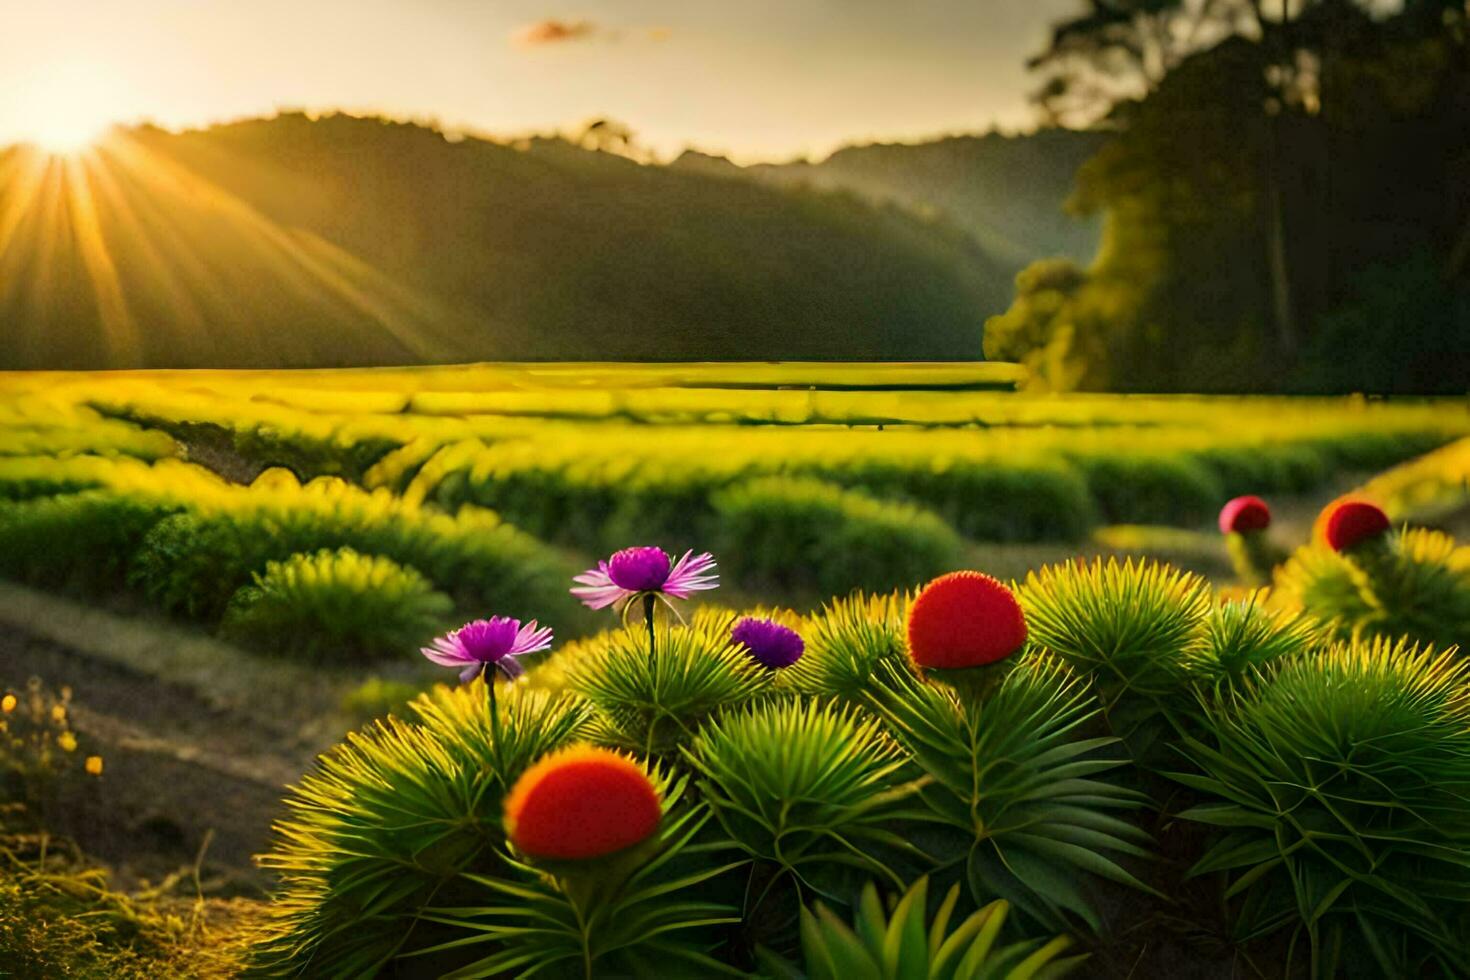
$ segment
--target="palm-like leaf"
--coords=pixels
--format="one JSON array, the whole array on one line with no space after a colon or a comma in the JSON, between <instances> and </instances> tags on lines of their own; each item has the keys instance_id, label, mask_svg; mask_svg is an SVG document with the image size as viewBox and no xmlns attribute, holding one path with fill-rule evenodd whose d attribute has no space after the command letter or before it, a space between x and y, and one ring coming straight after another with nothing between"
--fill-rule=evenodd
<instances>
[{"instance_id":1,"label":"palm-like leaf","mask_svg":"<svg viewBox=\"0 0 1470 980\"><path fill-rule=\"evenodd\" d=\"M834 601L812 618L803 633L806 643L805 653L796 664L782 672L781 682L803 693L824 696L832 695L859 702L872 690L879 663L886 661L903 662L905 618L912 597L904 592L878 596L857 595Z\"/></svg>"},{"instance_id":2,"label":"palm-like leaf","mask_svg":"<svg viewBox=\"0 0 1470 980\"><path fill-rule=\"evenodd\" d=\"M276 842L260 863L280 874L282 885L273 905L273 929L257 949L257 968L265 974L334 977L369 976L396 955L429 942L416 923L420 911L464 871L497 867L502 795L534 759L576 738L589 712L569 697L513 689L500 700L501 741L492 739L482 682L455 690L440 687L413 703L422 725L393 718L355 735L324 757L285 800L291 815L276 825Z\"/></svg>"},{"instance_id":3,"label":"palm-like leaf","mask_svg":"<svg viewBox=\"0 0 1470 980\"><path fill-rule=\"evenodd\" d=\"M914 816L908 803L919 784L902 779L908 761L877 720L858 709L810 700L789 700L724 714L706 725L684 753L700 775L699 788L728 835L749 854L795 876L801 884L833 900L844 901L852 894L854 871L861 879L878 872L897 885L904 879L889 865L896 859L928 860L895 831L894 823L905 815Z\"/></svg>"},{"instance_id":4,"label":"palm-like leaf","mask_svg":"<svg viewBox=\"0 0 1470 980\"><path fill-rule=\"evenodd\" d=\"M1285 659L1218 705L1206 706L1207 738L1185 740L1185 752L1201 772L1174 777L1210 798L1181 816L1221 828L1221 836L1193 869L1194 874L1223 872L1227 897L1236 909L1236 934L1242 942L1290 928L1309 950L1314 975L1327 976L1352 959L1381 976L1417 976L1428 959L1450 975L1470 973L1470 953L1461 930L1470 906L1470 663L1406 645L1374 642L1338 646L1318 657Z\"/></svg>"},{"instance_id":5,"label":"palm-like leaf","mask_svg":"<svg viewBox=\"0 0 1470 980\"><path fill-rule=\"evenodd\" d=\"M1096 930L1101 923L1082 887L1087 873L1140 888L1142 884L1114 860L1119 855L1145 856L1146 833L1110 812L1138 807L1144 797L1096 777L1125 763L1104 750L1116 746L1116 738L1086 737L1081 729L1098 712L1095 700L1066 666L1046 654L1030 654L1014 666L985 701L963 698L950 687L926 684L905 669L885 666L885 693L875 701L890 728L934 781L920 792L936 819L959 831L965 848L951 860L967 861L967 873L974 898L999 895L1034 917L1058 926L1074 916Z\"/></svg>"},{"instance_id":6,"label":"palm-like leaf","mask_svg":"<svg viewBox=\"0 0 1470 980\"><path fill-rule=\"evenodd\" d=\"M655 653L650 657L647 634L641 630L623 630L605 635L601 644L567 667L567 686L594 704L598 714L594 737L605 744L654 756L661 756L692 735L704 720L717 710L746 703L770 687L770 673L732 643L730 635L733 613L701 618L690 627L676 627L658 632Z\"/></svg>"},{"instance_id":7,"label":"palm-like leaf","mask_svg":"<svg viewBox=\"0 0 1470 980\"><path fill-rule=\"evenodd\" d=\"M958 884L951 888L931 921L927 923L928 877L921 878L900 897L889 915L885 911L873 884L865 886L852 927L819 903L814 912L802 909L801 933L806 972L763 950L763 961L773 975L794 980L852 980L857 977L883 980L1056 980L1074 971L1087 956L1061 957L1072 941L1065 936L1000 945L1000 935L1009 913L1009 902L996 899L971 914L951 932L948 925L960 898Z\"/></svg>"},{"instance_id":8,"label":"palm-like leaf","mask_svg":"<svg viewBox=\"0 0 1470 980\"><path fill-rule=\"evenodd\" d=\"M1029 575L1019 595L1032 639L1090 678L1112 731L1126 742L1135 760L1146 760L1156 753L1155 743L1164 735L1180 694L1207 669L1200 632L1210 608L1209 589L1200 577L1154 562L1132 563L1109 559L1088 564L1074 563L1049 567Z\"/></svg>"},{"instance_id":9,"label":"palm-like leaf","mask_svg":"<svg viewBox=\"0 0 1470 980\"><path fill-rule=\"evenodd\" d=\"M685 782L658 778L666 812L656 835L628 852L585 864L566 863L544 869L508 854L504 873L492 876L472 874L466 877L479 890L471 896L486 903L431 909L426 918L460 935L420 955L479 949L489 943L493 951L445 975L453 980L511 975L527 977L549 972L557 976L681 976L740 975L711 956L717 927L739 921L736 909L702 898L701 885L744 864L725 841L706 841L700 831L711 816L704 804L681 805Z\"/></svg>"}]
</instances>

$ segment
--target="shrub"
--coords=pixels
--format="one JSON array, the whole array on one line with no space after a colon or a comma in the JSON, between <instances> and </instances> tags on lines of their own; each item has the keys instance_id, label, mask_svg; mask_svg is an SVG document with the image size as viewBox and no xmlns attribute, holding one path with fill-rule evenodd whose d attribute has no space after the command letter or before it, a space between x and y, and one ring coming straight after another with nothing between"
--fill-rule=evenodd
<instances>
[{"instance_id":1,"label":"shrub","mask_svg":"<svg viewBox=\"0 0 1470 980\"><path fill-rule=\"evenodd\" d=\"M380 556L364 556L348 548L295 555L284 561L267 563L265 573L255 575L255 584L237 590L225 614L221 628L225 635L268 653L303 656L315 660L347 662L405 654L425 643L448 623L454 606L447 596L435 590L421 574Z\"/></svg>"},{"instance_id":2,"label":"shrub","mask_svg":"<svg viewBox=\"0 0 1470 980\"><path fill-rule=\"evenodd\" d=\"M1156 563L1107 560L1047 567L1029 575L1020 596L1032 640L1090 678L1112 732L1125 740L1136 761L1151 757L1159 738L1167 732L1179 696L1206 668L1200 633L1210 608L1209 589L1200 577Z\"/></svg>"},{"instance_id":3,"label":"shrub","mask_svg":"<svg viewBox=\"0 0 1470 980\"><path fill-rule=\"evenodd\" d=\"M698 618L690 627L678 626L658 632L655 655L650 656L647 633L640 628L611 632L588 644L567 671L567 688L594 705L597 742L654 757L677 752L677 746L693 736L702 723L721 708L735 707L751 700L772 686L771 673L734 645L729 634L735 618L729 613Z\"/></svg>"},{"instance_id":4,"label":"shrub","mask_svg":"<svg viewBox=\"0 0 1470 980\"><path fill-rule=\"evenodd\" d=\"M1338 553L1318 542L1299 549L1277 572L1277 591L1282 600L1324 624L1338 639L1404 637L1443 648L1470 643L1470 547L1457 546L1453 538L1438 531L1412 529L1387 535L1383 548Z\"/></svg>"},{"instance_id":5,"label":"shrub","mask_svg":"<svg viewBox=\"0 0 1470 980\"><path fill-rule=\"evenodd\" d=\"M914 505L879 500L862 492L811 479L769 478L744 483L718 493L713 500L719 554L731 575L782 587L811 587L823 594L840 593L854 587L879 591L912 585L957 566L963 542L936 514Z\"/></svg>"},{"instance_id":6,"label":"shrub","mask_svg":"<svg viewBox=\"0 0 1470 980\"><path fill-rule=\"evenodd\" d=\"M1107 452L1072 455L1073 460L1082 472L1104 520L1114 523L1197 523L1212 515L1225 495L1223 485L1205 465L1183 454Z\"/></svg>"},{"instance_id":7,"label":"shrub","mask_svg":"<svg viewBox=\"0 0 1470 980\"><path fill-rule=\"evenodd\" d=\"M802 657L778 676L779 683L801 693L836 697L864 704L868 695L876 689L882 663L906 666L905 645L905 621L911 598L907 593L873 597L855 594L832 602L810 619L803 631L806 648Z\"/></svg>"},{"instance_id":8,"label":"shrub","mask_svg":"<svg viewBox=\"0 0 1470 980\"><path fill-rule=\"evenodd\" d=\"M1097 507L1082 472L1073 463L1041 454L1028 454L1016 458L971 460L923 454L911 459L900 455L890 459L877 454L845 466L795 466L792 470L887 498L904 499L931 510L966 538L989 541L1082 540L1098 521Z\"/></svg>"},{"instance_id":9,"label":"shrub","mask_svg":"<svg viewBox=\"0 0 1470 980\"><path fill-rule=\"evenodd\" d=\"M1321 627L1309 618L1284 610L1268 607L1254 595L1249 601L1229 601L1220 603L1211 610L1203 628L1202 669L1210 676L1229 685L1236 685L1252 677L1262 668L1284 658L1303 655L1317 646L1322 637Z\"/></svg>"},{"instance_id":10,"label":"shrub","mask_svg":"<svg viewBox=\"0 0 1470 980\"><path fill-rule=\"evenodd\" d=\"M886 913L872 884L864 888L853 928L821 904L800 914L805 973L799 973L787 962L769 955L764 959L777 977L803 977L807 980L847 980L859 977L911 977L938 980L1024 980L1035 976L1056 980L1074 971L1087 956L1059 958L1072 942L1063 935L1048 941L1035 940L996 945L1009 913L1009 903L997 899L974 912L951 932L948 927L959 898L959 886L952 886L931 922L927 923L928 877L920 879L899 898L890 915Z\"/></svg>"},{"instance_id":11,"label":"shrub","mask_svg":"<svg viewBox=\"0 0 1470 980\"><path fill-rule=\"evenodd\" d=\"M752 858L772 866L772 876L790 875L800 892L809 891L845 904L868 875L881 874L888 883L901 886L907 878L889 864L927 866L929 860L904 839L894 825L905 816L921 815L906 806L917 785L902 778L907 760L875 719L855 707L840 708L814 700L792 699L723 714L705 725L683 752L698 774L700 791L728 836ZM758 908L746 908L745 917L758 915Z\"/></svg>"},{"instance_id":12,"label":"shrub","mask_svg":"<svg viewBox=\"0 0 1470 980\"><path fill-rule=\"evenodd\" d=\"M1463 930L1470 904L1470 808L1470 663L1406 645L1378 642L1341 645L1315 657L1285 659L1217 704L1205 703L1205 734L1182 744L1200 773L1175 776L1206 799L1181 817L1219 828L1218 838L1190 872L1195 875L1223 873L1237 941L1255 940L1284 930L1292 934L1292 960L1307 961L1312 975L1421 976L1432 965L1452 977L1470 972Z\"/></svg>"},{"instance_id":13,"label":"shrub","mask_svg":"<svg viewBox=\"0 0 1470 980\"><path fill-rule=\"evenodd\" d=\"M454 517L409 506L384 494L370 495L330 480L318 480L304 487L274 485L287 477L269 470L243 500L232 500L230 508L207 513L179 514L159 523L146 538L129 570L130 579L165 610L205 620L219 619L236 590L245 585L271 561L284 561L294 554L346 547L367 555L378 555L419 571L438 588L465 606L489 606L511 613L524 610L545 618L577 616L576 606L564 587L574 570L562 557L490 513L467 507Z\"/></svg>"},{"instance_id":14,"label":"shrub","mask_svg":"<svg viewBox=\"0 0 1470 980\"><path fill-rule=\"evenodd\" d=\"M446 905L479 893L461 875L472 872L506 872L500 809L511 784L538 758L577 739L586 730L587 708L566 697L512 686L500 701L501 740L491 737L484 684L477 682L454 689L439 686L412 704L418 724L392 717L352 736L323 757L287 797L289 815L276 825L274 845L260 863L281 875L270 932L256 949L255 966L260 973L339 977L372 975L402 956L434 946L445 934L421 918L431 904ZM447 955L425 961L424 969L442 972L464 962L464 956Z\"/></svg>"},{"instance_id":15,"label":"shrub","mask_svg":"<svg viewBox=\"0 0 1470 980\"><path fill-rule=\"evenodd\" d=\"M128 561L156 524L178 509L167 505L124 497L100 489L14 502L0 502L0 571L6 576L49 587L68 587L92 594L121 587Z\"/></svg>"},{"instance_id":16,"label":"shrub","mask_svg":"<svg viewBox=\"0 0 1470 980\"><path fill-rule=\"evenodd\" d=\"M1032 653L1014 664L987 700L961 695L950 687L923 683L908 670L888 663L883 667L884 693L873 700L893 734L930 778L919 796L936 821L948 827L952 836L941 866L963 874L976 903L1000 895L1034 919L1056 926L1079 920L1097 931L1102 923L1085 891L1086 872L1135 887L1144 887L1116 861L1115 856L1145 856L1146 833L1106 811L1140 807L1143 797L1095 777L1124 763L1115 753L1101 754L1116 740L1086 737L1079 730L1099 711L1085 684L1053 657Z\"/></svg>"},{"instance_id":17,"label":"shrub","mask_svg":"<svg viewBox=\"0 0 1470 980\"><path fill-rule=\"evenodd\" d=\"M720 927L738 921L734 907L707 899L702 886L744 863L728 860L728 843L701 839L710 812L701 804L683 804L685 782L660 779L664 813L653 839L602 861L594 868L561 865L553 871L509 855L503 873L495 875L467 874L465 881L476 888L460 906L429 909L426 919L451 929L458 937L421 952L473 952L481 944L490 944L492 953L463 966L453 977L522 976L549 969L555 975L698 978L738 972L708 954Z\"/></svg>"},{"instance_id":18,"label":"shrub","mask_svg":"<svg viewBox=\"0 0 1470 980\"><path fill-rule=\"evenodd\" d=\"M1277 443L1266 446L1209 446L1193 450L1190 455L1210 471L1219 483L1223 496L1232 497L1245 494L1288 493L1306 492L1327 482L1333 474L1331 463L1323 449L1310 444Z\"/></svg>"}]
</instances>

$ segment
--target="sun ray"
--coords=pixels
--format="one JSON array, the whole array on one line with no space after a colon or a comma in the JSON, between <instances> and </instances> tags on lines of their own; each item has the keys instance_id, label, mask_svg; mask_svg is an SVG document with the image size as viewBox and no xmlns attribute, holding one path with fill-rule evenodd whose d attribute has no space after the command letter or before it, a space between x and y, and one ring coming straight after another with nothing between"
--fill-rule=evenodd
<instances>
[{"instance_id":1,"label":"sun ray","mask_svg":"<svg viewBox=\"0 0 1470 980\"><path fill-rule=\"evenodd\" d=\"M91 280L98 310L112 355L111 363L132 366L142 363L140 340L119 280L117 269L103 234L86 162L79 155L62 159L62 170L71 216L71 229L85 268Z\"/></svg>"},{"instance_id":2,"label":"sun ray","mask_svg":"<svg viewBox=\"0 0 1470 980\"><path fill-rule=\"evenodd\" d=\"M180 324L184 330L203 330L206 324L203 312L180 275L181 264L176 256L165 256L163 246L155 240L131 198L125 191L118 177L118 170L105 145L98 148L97 154L86 156L85 162L99 193L100 200L110 212L111 220L123 240L122 247L135 249L143 264L141 271L158 293L164 296L169 315L165 322Z\"/></svg>"},{"instance_id":3,"label":"sun ray","mask_svg":"<svg viewBox=\"0 0 1470 980\"><path fill-rule=\"evenodd\" d=\"M118 367L139 364L159 350L183 362L206 364L213 358L218 330L247 335L263 361L319 360L323 357L397 356L423 360L446 359L450 351L444 328L457 314L328 239L305 229L287 228L244 199L121 130L81 153L62 157L25 146L0 155L0 311L13 309L36 336L10 338L17 351L70 338L74 361ZM331 326L329 331L283 329L293 318Z\"/></svg>"}]
</instances>

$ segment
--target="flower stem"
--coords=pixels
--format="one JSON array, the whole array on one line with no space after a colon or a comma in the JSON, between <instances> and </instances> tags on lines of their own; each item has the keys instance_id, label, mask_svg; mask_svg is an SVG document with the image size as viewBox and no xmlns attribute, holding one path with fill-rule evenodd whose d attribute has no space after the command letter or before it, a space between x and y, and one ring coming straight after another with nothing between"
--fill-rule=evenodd
<instances>
[{"instance_id":1,"label":"flower stem","mask_svg":"<svg viewBox=\"0 0 1470 980\"><path fill-rule=\"evenodd\" d=\"M651 660L655 655L655 610L656 596L651 593L644 596L644 610L649 639L649 650Z\"/></svg>"},{"instance_id":2,"label":"flower stem","mask_svg":"<svg viewBox=\"0 0 1470 980\"><path fill-rule=\"evenodd\" d=\"M491 747L492 759L496 772L496 778L504 785L506 779L501 754L501 731L498 712L498 705L495 687L494 665L488 665L481 675L486 685L491 729Z\"/></svg>"}]
</instances>

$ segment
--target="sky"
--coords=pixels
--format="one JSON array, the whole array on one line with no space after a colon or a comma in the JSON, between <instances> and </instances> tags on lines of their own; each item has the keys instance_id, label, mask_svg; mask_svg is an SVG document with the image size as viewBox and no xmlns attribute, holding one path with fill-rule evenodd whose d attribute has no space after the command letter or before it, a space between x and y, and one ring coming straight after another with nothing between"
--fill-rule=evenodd
<instances>
[{"instance_id":1,"label":"sky","mask_svg":"<svg viewBox=\"0 0 1470 980\"><path fill-rule=\"evenodd\" d=\"M919 139L943 133L1026 128L1032 121L1024 59L1043 44L1050 21L1081 6L1079 0L718 0L515 0L0 0L0 144L32 139L56 143L80 140L107 123L148 120L173 129L287 109L342 110L440 121L449 127L504 136L550 131L603 115L628 124L642 144L667 157L690 145L745 161L822 155L844 142Z\"/></svg>"}]
</instances>

